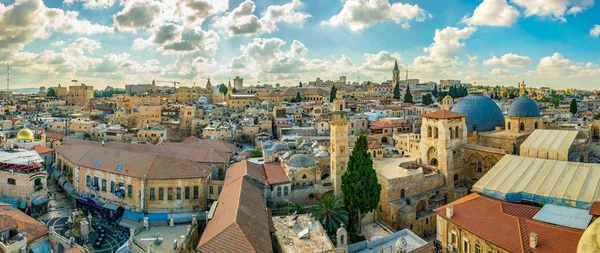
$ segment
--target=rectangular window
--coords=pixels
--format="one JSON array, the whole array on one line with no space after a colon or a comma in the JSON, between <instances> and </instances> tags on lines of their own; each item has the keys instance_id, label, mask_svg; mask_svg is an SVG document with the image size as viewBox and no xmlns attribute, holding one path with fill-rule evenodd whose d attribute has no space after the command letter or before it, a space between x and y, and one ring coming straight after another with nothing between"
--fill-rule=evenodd
<instances>
[{"instance_id":1,"label":"rectangular window","mask_svg":"<svg viewBox=\"0 0 600 253\"><path fill-rule=\"evenodd\" d=\"M99 185L99 177L94 177L94 183L93 183L95 187L98 187Z\"/></svg>"},{"instance_id":2,"label":"rectangular window","mask_svg":"<svg viewBox=\"0 0 600 253\"><path fill-rule=\"evenodd\" d=\"M164 200L164 190L163 188L159 188L159 200L162 200L160 201Z\"/></svg>"},{"instance_id":3,"label":"rectangular window","mask_svg":"<svg viewBox=\"0 0 600 253\"><path fill-rule=\"evenodd\" d=\"M127 190L128 190L127 194L129 198L132 198L132 190L133 192L132 187L132 185L128 185Z\"/></svg>"},{"instance_id":4,"label":"rectangular window","mask_svg":"<svg viewBox=\"0 0 600 253\"><path fill-rule=\"evenodd\" d=\"M470 251L470 246L468 242L468 240L467 242L464 238L463 240L463 252L465 253L469 253Z\"/></svg>"},{"instance_id":5,"label":"rectangular window","mask_svg":"<svg viewBox=\"0 0 600 253\"><path fill-rule=\"evenodd\" d=\"M220 194L222 189L222 186L219 186L218 189L218 194Z\"/></svg>"},{"instance_id":6,"label":"rectangular window","mask_svg":"<svg viewBox=\"0 0 600 253\"><path fill-rule=\"evenodd\" d=\"M115 183L112 181L111 180L110 191L112 193L116 192L115 191Z\"/></svg>"},{"instance_id":7,"label":"rectangular window","mask_svg":"<svg viewBox=\"0 0 600 253\"><path fill-rule=\"evenodd\" d=\"M188 200L190 199L190 189L189 187L185 187L185 199Z\"/></svg>"},{"instance_id":8,"label":"rectangular window","mask_svg":"<svg viewBox=\"0 0 600 253\"><path fill-rule=\"evenodd\" d=\"M150 200L153 201L155 200L155 190L154 188L150 188Z\"/></svg>"},{"instance_id":9,"label":"rectangular window","mask_svg":"<svg viewBox=\"0 0 600 253\"><path fill-rule=\"evenodd\" d=\"M102 191L106 192L107 186L107 181L104 179L102 179Z\"/></svg>"},{"instance_id":10,"label":"rectangular window","mask_svg":"<svg viewBox=\"0 0 600 253\"><path fill-rule=\"evenodd\" d=\"M211 185L209 188L209 192L210 194L214 194L214 187Z\"/></svg>"},{"instance_id":11,"label":"rectangular window","mask_svg":"<svg viewBox=\"0 0 600 253\"><path fill-rule=\"evenodd\" d=\"M172 188L168 188L168 194L167 198L168 197L167 199L169 200L173 200L173 190Z\"/></svg>"},{"instance_id":12,"label":"rectangular window","mask_svg":"<svg viewBox=\"0 0 600 253\"><path fill-rule=\"evenodd\" d=\"M181 199L181 189L182 188L178 187L176 189L176 199L179 200Z\"/></svg>"},{"instance_id":13,"label":"rectangular window","mask_svg":"<svg viewBox=\"0 0 600 253\"><path fill-rule=\"evenodd\" d=\"M194 186L194 190L193 188L194 194L193 192L194 196L194 199L199 199L199 188L198 186Z\"/></svg>"}]
</instances>

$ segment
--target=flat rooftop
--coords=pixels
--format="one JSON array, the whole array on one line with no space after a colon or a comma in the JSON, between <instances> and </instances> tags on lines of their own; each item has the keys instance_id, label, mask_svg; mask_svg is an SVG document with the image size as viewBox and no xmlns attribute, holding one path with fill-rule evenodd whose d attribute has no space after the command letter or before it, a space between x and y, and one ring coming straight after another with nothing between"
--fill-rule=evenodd
<instances>
[{"instance_id":1,"label":"flat rooftop","mask_svg":"<svg viewBox=\"0 0 600 253\"><path fill-rule=\"evenodd\" d=\"M399 166L401 164L415 162L417 158L411 157L403 157L399 158L389 158L373 159L373 166L377 173L382 176L388 179L391 179L403 177L416 174L420 170L411 169L407 169Z\"/></svg>"},{"instance_id":2,"label":"flat rooftop","mask_svg":"<svg viewBox=\"0 0 600 253\"><path fill-rule=\"evenodd\" d=\"M306 253L327 251L335 248L321 224L313 219L309 218L307 214L299 215L295 222L293 219L294 215L273 217L273 222L276 229L275 235L276 235L278 244L284 253L290 253L301 252ZM298 235L308 227L308 222L312 222L312 229L309 234L300 239Z\"/></svg>"},{"instance_id":3,"label":"flat rooftop","mask_svg":"<svg viewBox=\"0 0 600 253\"><path fill-rule=\"evenodd\" d=\"M173 227L167 226L160 226L152 227L148 230L141 229L135 236L135 240L138 245L144 245L143 249L147 251L147 245L151 245L152 252L173 252L174 240L177 240L178 247L183 242L187 231L186 225L177 225ZM162 244L158 245L154 243L156 238L162 239Z\"/></svg>"}]
</instances>

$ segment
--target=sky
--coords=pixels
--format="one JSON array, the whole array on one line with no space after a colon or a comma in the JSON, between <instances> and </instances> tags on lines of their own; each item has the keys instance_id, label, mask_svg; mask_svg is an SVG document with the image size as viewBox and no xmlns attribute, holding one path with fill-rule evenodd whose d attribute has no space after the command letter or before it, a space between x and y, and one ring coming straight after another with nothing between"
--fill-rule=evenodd
<instances>
[{"instance_id":1,"label":"sky","mask_svg":"<svg viewBox=\"0 0 600 253\"><path fill-rule=\"evenodd\" d=\"M69 85L75 80L100 89L107 86L122 87L126 84L148 83L155 79L166 85L175 80L186 86L196 85L205 86L208 77L213 84L225 83L239 75L247 86L262 83L292 85L317 79L336 80L343 75L350 81L366 81L381 82L391 79L394 60L398 61L403 77L418 78L421 82L457 79L464 82L488 85L514 86L521 81L532 87L600 89L600 7L592 0L488 0L480 1L458 0L244 0L0 0L0 74L5 80L7 63L11 64L11 88Z\"/></svg>"}]
</instances>

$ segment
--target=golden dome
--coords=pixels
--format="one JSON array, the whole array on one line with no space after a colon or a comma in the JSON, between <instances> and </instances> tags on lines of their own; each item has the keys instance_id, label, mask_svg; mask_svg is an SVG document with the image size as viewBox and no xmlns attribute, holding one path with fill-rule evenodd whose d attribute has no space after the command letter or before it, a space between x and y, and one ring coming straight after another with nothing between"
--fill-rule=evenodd
<instances>
[{"instance_id":1,"label":"golden dome","mask_svg":"<svg viewBox=\"0 0 600 253\"><path fill-rule=\"evenodd\" d=\"M580 239L578 244L577 253L597 252L600 251L600 218L594 221L585 231Z\"/></svg>"},{"instance_id":2,"label":"golden dome","mask_svg":"<svg viewBox=\"0 0 600 253\"><path fill-rule=\"evenodd\" d=\"M453 99L451 96L447 95L443 98L446 99Z\"/></svg>"},{"instance_id":3,"label":"golden dome","mask_svg":"<svg viewBox=\"0 0 600 253\"><path fill-rule=\"evenodd\" d=\"M26 129L28 128L24 128L20 130L19 131L17 134L17 140L20 141L32 141L34 140L34 136L30 129Z\"/></svg>"}]
</instances>

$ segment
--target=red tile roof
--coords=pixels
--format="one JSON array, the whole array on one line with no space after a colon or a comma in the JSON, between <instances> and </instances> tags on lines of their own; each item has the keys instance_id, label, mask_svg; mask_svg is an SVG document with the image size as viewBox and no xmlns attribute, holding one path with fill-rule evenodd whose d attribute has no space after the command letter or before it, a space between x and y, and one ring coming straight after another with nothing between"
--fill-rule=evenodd
<instances>
[{"instance_id":1,"label":"red tile roof","mask_svg":"<svg viewBox=\"0 0 600 253\"><path fill-rule=\"evenodd\" d=\"M270 215L265 202L263 190L265 186L254 180L249 179L256 176L249 173L257 173L256 168L260 169L260 165L245 161L234 164L227 171L226 177L218 202L214 217L208 224L202 235L196 250L200 252L263 252L268 253L273 252L270 232L271 228L269 224Z\"/></svg>"},{"instance_id":2,"label":"red tile roof","mask_svg":"<svg viewBox=\"0 0 600 253\"><path fill-rule=\"evenodd\" d=\"M43 153L53 152L54 150L54 149L46 147L47 146L37 145L35 146L34 147L35 151L39 154L45 154Z\"/></svg>"},{"instance_id":3,"label":"red tile roof","mask_svg":"<svg viewBox=\"0 0 600 253\"><path fill-rule=\"evenodd\" d=\"M48 138L56 140L60 140L64 139L65 135L60 133L46 132L45 131L46 138Z\"/></svg>"},{"instance_id":4,"label":"red tile roof","mask_svg":"<svg viewBox=\"0 0 600 253\"><path fill-rule=\"evenodd\" d=\"M592 203L592 206L589 212L590 215L595 216L600 216L600 201L596 201Z\"/></svg>"},{"instance_id":5,"label":"red tile roof","mask_svg":"<svg viewBox=\"0 0 600 253\"><path fill-rule=\"evenodd\" d=\"M534 215L538 212L540 208L528 205L506 202L480 195L476 193L474 193L450 203L454 209L454 214L450 219L446 215L446 206L434 210L438 215L444 218L466 230L496 245L512 252L575 252L583 230L572 229L537 221L532 219ZM538 243L535 249L529 248L529 234L532 232L538 234Z\"/></svg>"},{"instance_id":6,"label":"red tile roof","mask_svg":"<svg viewBox=\"0 0 600 253\"><path fill-rule=\"evenodd\" d=\"M41 238L48 235L49 231L45 224L36 220L28 215L17 209L13 209L12 206L2 206L0 209L0 217L8 216L12 218L16 222L18 226L17 230L21 233L24 234L28 241L28 244L32 243Z\"/></svg>"},{"instance_id":7,"label":"red tile roof","mask_svg":"<svg viewBox=\"0 0 600 253\"><path fill-rule=\"evenodd\" d=\"M273 185L278 184L291 182L287 174L281 164L277 162L275 163L264 164L265 173L268 181L269 185Z\"/></svg>"},{"instance_id":8,"label":"red tile roof","mask_svg":"<svg viewBox=\"0 0 600 253\"><path fill-rule=\"evenodd\" d=\"M379 149L383 148L383 146L375 142L371 142L368 144L368 148L371 149Z\"/></svg>"},{"instance_id":9,"label":"red tile roof","mask_svg":"<svg viewBox=\"0 0 600 253\"><path fill-rule=\"evenodd\" d=\"M424 117L431 118L444 119L457 118L466 117L466 115L447 110L438 110L427 114L421 115Z\"/></svg>"}]
</instances>

